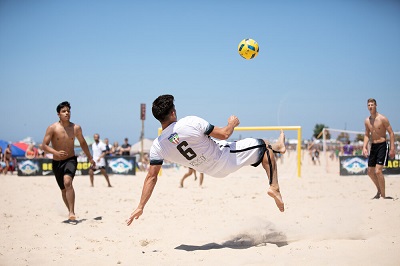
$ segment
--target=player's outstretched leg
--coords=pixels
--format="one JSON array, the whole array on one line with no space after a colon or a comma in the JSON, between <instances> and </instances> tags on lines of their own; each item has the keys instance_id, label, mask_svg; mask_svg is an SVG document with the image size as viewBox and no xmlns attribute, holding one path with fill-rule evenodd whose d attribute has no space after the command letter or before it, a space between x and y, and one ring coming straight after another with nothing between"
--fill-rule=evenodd
<instances>
[{"instance_id":1,"label":"player's outstretched leg","mask_svg":"<svg viewBox=\"0 0 400 266\"><path fill-rule=\"evenodd\" d=\"M282 213L284 210L284 203L280 191L277 172L277 167L275 159L274 152L279 152L282 154L286 152L285 143L285 135L281 129L281 133L279 137L277 142L271 145L270 144L271 148L267 148L266 154L264 156L262 163L263 167L266 171L270 182L270 186L267 193L274 199L277 206ZM267 146L269 144L266 142Z\"/></svg>"}]
</instances>

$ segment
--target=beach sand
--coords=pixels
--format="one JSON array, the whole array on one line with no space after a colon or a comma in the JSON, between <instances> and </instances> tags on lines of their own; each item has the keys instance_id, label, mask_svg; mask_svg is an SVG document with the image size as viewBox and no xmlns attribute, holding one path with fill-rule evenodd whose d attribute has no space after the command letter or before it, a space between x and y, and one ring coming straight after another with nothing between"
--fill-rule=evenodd
<instances>
[{"instance_id":1,"label":"beach sand","mask_svg":"<svg viewBox=\"0 0 400 266\"><path fill-rule=\"evenodd\" d=\"M325 166L313 165L307 155L303 160L301 178L297 177L295 154L285 155L284 163L278 162L278 170L282 195L285 203L285 213L280 213L272 198L267 195L268 180L262 167L246 167L224 178L215 178L206 175L202 189L192 175L185 180L185 188L179 188L179 182L187 168L163 170L152 196L141 217L128 227L125 221L138 204L145 175L142 171L133 176L110 175L113 188L108 188L103 176L95 176L95 188L90 187L89 176L75 176L75 181L77 225L66 223L68 212L62 201L54 176L21 177L16 175L0 176L0 236L0 265L400 265L400 176L386 176L386 193L395 200L370 200L377 192L368 176L340 176L338 162L330 162L327 173Z\"/></svg>"}]
</instances>

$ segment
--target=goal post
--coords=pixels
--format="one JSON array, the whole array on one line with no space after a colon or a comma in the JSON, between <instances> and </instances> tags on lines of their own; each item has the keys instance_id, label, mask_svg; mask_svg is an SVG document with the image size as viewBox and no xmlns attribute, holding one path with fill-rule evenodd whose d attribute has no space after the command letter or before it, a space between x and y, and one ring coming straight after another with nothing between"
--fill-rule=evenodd
<instances>
[{"instance_id":1,"label":"goal post","mask_svg":"<svg viewBox=\"0 0 400 266\"><path fill-rule=\"evenodd\" d=\"M296 147L297 155L297 176L301 178L301 154L302 134L301 126L254 126L252 127L235 127L234 131L263 131L267 130L271 131L278 130L292 130L297 131L297 149ZM158 135L160 135L163 129L159 128L158 131Z\"/></svg>"}]
</instances>

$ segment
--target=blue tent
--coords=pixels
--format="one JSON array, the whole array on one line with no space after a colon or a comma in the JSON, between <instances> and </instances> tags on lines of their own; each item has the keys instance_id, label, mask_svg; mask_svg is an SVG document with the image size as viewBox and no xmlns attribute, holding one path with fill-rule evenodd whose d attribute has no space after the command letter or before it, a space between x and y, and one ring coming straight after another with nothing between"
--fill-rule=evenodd
<instances>
[{"instance_id":1,"label":"blue tent","mask_svg":"<svg viewBox=\"0 0 400 266\"><path fill-rule=\"evenodd\" d=\"M12 156L15 157L24 157L25 155L25 151L16 146L12 144L11 143L11 148ZM2 147L2 152L4 155L5 149L6 149L8 144L10 144L9 142L4 140L0 140L0 147Z\"/></svg>"}]
</instances>

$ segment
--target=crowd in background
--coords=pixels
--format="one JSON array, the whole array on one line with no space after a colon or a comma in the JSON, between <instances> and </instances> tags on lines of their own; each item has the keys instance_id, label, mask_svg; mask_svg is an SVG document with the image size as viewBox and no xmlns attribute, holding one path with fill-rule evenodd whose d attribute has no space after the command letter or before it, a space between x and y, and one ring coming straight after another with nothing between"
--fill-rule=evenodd
<instances>
[{"instance_id":1,"label":"crowd in background","mask_svg":"<svg viewBox=\"0 0 400 266\"><path fill-rule=\"evenodd\" d=\"M118 141L114 141L112 145L109 143L109 139L105 138L102 142L104 143L106 148L105 152L106 156L131 156L135 157L137 164L138 170L145 171L149 164L149 158L148 153L144 153L143 156L139 153L131 153L131 145L129 142L128 138L125 138L123 144L119 145ZM0 146L0 173L6 174L10 171L12 174L16 169L16 158L12 155L11 148L11 144L8 144L5 150ZM25 158L30 159L36 159L45 158L52 159L53 155L44 151L41 144L36 146L30 142L25 152ZM76 156L82 156L79 148L77 148ZM92 149L92 144L89 144L89 149Z\"/></svg>"}]
</instances>

